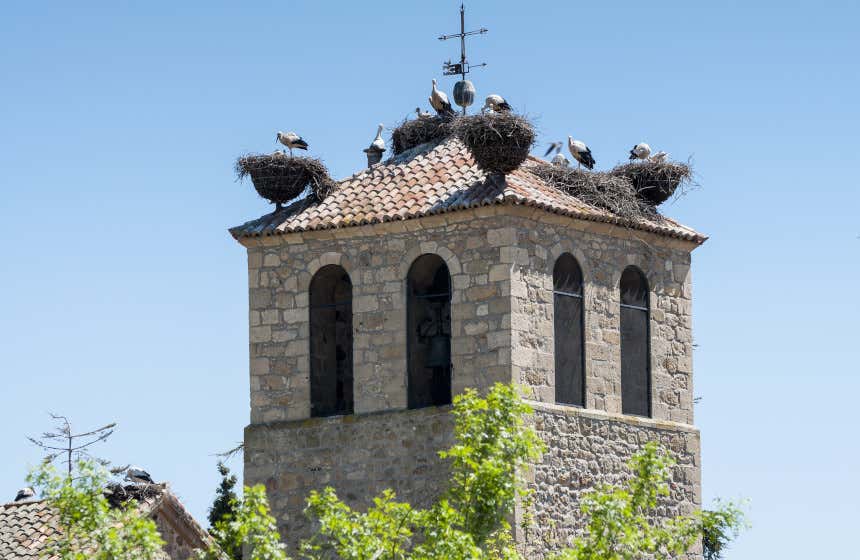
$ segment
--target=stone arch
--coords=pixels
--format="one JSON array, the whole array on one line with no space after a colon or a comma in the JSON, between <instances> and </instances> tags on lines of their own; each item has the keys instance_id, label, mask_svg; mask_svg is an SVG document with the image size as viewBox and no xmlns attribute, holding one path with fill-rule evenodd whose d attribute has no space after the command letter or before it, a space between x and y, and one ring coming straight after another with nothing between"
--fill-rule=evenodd
<instances>
[{"instance_id":1,"label":"stone arch","mask_svg":"<svg viewBox=\"0 0 860 560\"><path fill-rule=\"evenodd\" d=\"M406 319L407 397L409 409L451 404L452 379L451 343L452 333L452 303L453 283L447 261L437 253L423 253L414 259L406 276Z\"/></svg>"},{"instance_id":2,"label":"stone arch","mask_svg":"<svg viewBox=\"0 0 860 560\"><path fill-rule=\"evenodd\" d=\"M619 326L620 338L619 351L621 362L621 383L622 413L650 417L653 412L653 372L652 359L653 347L651 339L651 306L653 290L647 276L639 266L632 264L624 267L619 280Z\"/></svg>"},{"instance_id":3,"label":"stone arch","mask_svg":"<svg viewBox=\"0 0 860 560\"><path fill-rule=\"evenodd\" d=\"M590 261L579 245L569 240L565 240L557 243L549 249L548 259L547 259L545 272L550 280L549 289L552 290L551 280L555 265L559 257L565 253L570 253L577 261L581 270L583 278L583 286L586 291L592 276L592 269Z\"/></svg>"},{"instance_id":4,"label":"stone arch","mask_svg":"<svg viewBox=\"0 0 860 560\"><path fill-rule=\"evenodd\" d=\"M299 293L305 293L309 290L311 281L320 269L328 265L337 265L344 269L351 279L354 286L358 279L354 273L352 263L348 256L338 252L330 251L316 257L307 263L306 268L307 273L298 275L297 289Z\"/></svg>"},{"instance_id":5,"label":"stone arch","mask_svg":"<svg viewBox=\"0 0 860 560\"><path fill-rule=\"evenodd\" d=\"M425 241L411 247L405 252L400 264L400 277L404 282L413 263L418 257L424 254L436 254L444 260L452 277L462 273L462 268L459 260L455 253L445 246L441 245L434 241Z\"/></svg>"},{"instance_id":6,"label":"stone arch","mask_svg":"<svg viewBox=\"0 0 860 560\"><path fill-rule=\"evenodd\" d=\"M329 263L324 265L313 275L308 292L309 305L308 309L311 416L327 416L341 414L352 414L354 409L353 374L353 324L352 303L353 287L349 273L339 264Z\"/></svg>"}]
</instances>

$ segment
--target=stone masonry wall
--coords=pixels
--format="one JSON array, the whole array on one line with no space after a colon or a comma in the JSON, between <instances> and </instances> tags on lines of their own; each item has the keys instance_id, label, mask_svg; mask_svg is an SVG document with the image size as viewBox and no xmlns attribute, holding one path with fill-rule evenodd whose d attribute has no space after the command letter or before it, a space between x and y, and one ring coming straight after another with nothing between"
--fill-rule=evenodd
<instances>
[{"instance_id":1,"label":"stone masonry wall","mask_svg":"<svg viewBox=\"0 0 860 560\"><path fill-rule=\"evenodd\" d=\"M690 256L688 245L656 242L653 238L639 232L617 228L623 235L617 236L571 227L571 219L541 213L539 220L525 217L509 220L516 233L517 246L509 248L512 285L511 333L513 379L531 389L531 397L544 402L555 402L553 307L553 268L557 258L566 251L576 258L583 272L585 324L586 383L586 408L621 414L620 355L620 302L619 283L621 274L628 265L637 265L647 277L650 289L652 418L693 424L692 347Z\"/></svg>"},{"instance_id":2,"label":"stone masonry wall","mask_svg":"<svg viewBox=\"0 0 860 560\"><path fill-rule=\"evenodd\" d=\"M455 395L467 387L486 387L497 381L510 381L510 267L498 265L511 245L516 243L512 229L504 227L506 220L489 210L476 213L485 219L476 220L472 212L378 225L265 238L249 243L251 423L301 419L310 417L308 288L313 274L326 264L339 264L349 273L353 286L354 378L356 413L406 408L406 278L411 263L423 253L436 253L446 261L452 280L452 390Z\"/></svg>"},{"instance_id":3,"label":"stone masonry wall","mask_svg":"<svg viewBox=\"0 0 860 560\"><path fill-rule=\"evenodd\" d=\"M536 526L526 535L528 556L540 558L545 550L563 545L576 528L577 496L600 481L619 481L625 460L645 441L656 438L672 449L679 461L673 489L674 508L687 509L699 503L698 433L692 426L692 362L690 264L691 243L608 225L553 215L535 208L496 206L392 223L242 240L248 249L250 295L251 421L245 433L245 482L266 484L282 533L292 546L311 529L301 513L308 491L332 484L351 505L366 505L382 488L393 487L402 498L424 505L444 484L447 472L435 452L451 443L448 407L406 411L406 276L412 262L423 253L436 253L447 262L452 278L452 389L455 394L470 386L484 390L496 381L520 383L537 406L536 427L551 449L534 470ZM309 419L308 289L312 275L326 264L341 264L350 275L353 286L355 416ZM583 270L585 293L586 409L553 405L555 387L553 350L552 267L563 251L575 256ZM652 419L621 416L618 283L624 267L637 264L649 279L651 318Z\"/></svg>"},{"instance_id":4,"label":"stone masonry wall","mask_svg":"<svg viewBox=\"0 0 860 560\"><path fill-rule=\"evenodd\" d=\"M322 418L247 426L245 433L245 462L244 473L246 484L262 483L266 485L273 512L277 518L280 531L294 557L299 542L310 535L313 527L302 511L310 491L332 486L349 505L365 510L372 498L387 488L394 488L399 498L418 506L426 506L438 495L439 489L445 487L448 471L436 452L450 446L452 430L450 406L403 411L380 412L360 415Z\"/></svg>"},{"instance_id":5,"label":"stone masonry wall","mask_svg":"<svg viewBox=\"0 0 860 560\"><path fill-rule=\"evenodd\" d=\"M530 474L534 502L532 512L533 520L525 534L519 527L517 537L527 558L543 558L571 543L571 538L584 526L577 504L582 493L602 483L618 483L630 476L625 467L628 459L648 441L657 441L674 456L677 462L670 485L670 495L659 509L659 514L667 516L691 512L701 505L700 454L699 432L692 427L642 418L615 415L544 403L531 403L535 406L534 425L549 449ZM520 510L517 518L523 519Z\"/></svg>"},{"instance_id":6,"label":"stone masonry wall","mask_svg":"<svg viewBox=\"0 0 860 560\"><path fill-rule=\"evenodd\" d=\"M302 513L309 491L332 486L349 505L363 510L384 488L393 488L399 497L420 507L428 505L447 485L447 468L436 452L452 444L450 407L434 407L416 410L384 412L247 426L245 434L245 484L265 483L280 530L294 556L300 541L312 534L313 525ZM549 449L529 474L530 485L534 491L533 522L526 533L517 526L517 537L527 558L543 558L546 553L566 545L582 524L578 514L578 499L584 491L600 483L617 483L626 476L625 463L646 441L657 440L679 461L673 475L672 494L661 514L687 513L700 504L699 431L674 423L610 414L532 401L535 411L532 422Z\"/></svg>"}]
</instances>

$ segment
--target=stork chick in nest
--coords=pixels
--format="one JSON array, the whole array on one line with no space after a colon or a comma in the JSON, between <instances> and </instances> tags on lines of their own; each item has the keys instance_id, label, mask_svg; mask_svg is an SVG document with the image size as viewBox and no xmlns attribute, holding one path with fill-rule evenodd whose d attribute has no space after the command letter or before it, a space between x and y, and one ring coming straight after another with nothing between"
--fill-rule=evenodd
<instances>
[{"instance_id":1,"label":"stork chick in nest","mask_svg":"<svg viewBox=\"0 0 860 560\"><path fill-rule=\"evenodd\" d=\"M482 112L484 112L489 109L496 113L501 112L510 112L512 109L506 100L501 96L497 94L492 94L486 97Z\"/></svg>"},{"instance_id":2,"label":"stork chick in nest","mask_svg":"<svg viewBox=\"0 0 860 560\"><path fill-rule=\"evenodd\" d=\"M569 167L569 161L565 155L559 152L555 155L551 161L552 164L557 166L564 167Z\"/></svg>"},{"instance_id":3,"label":"stork chick in nest","mask_svg":"<svg viewBox=\"0 0 860 560\"><path fill-rule=\"evenodd\" d=\"M651 156L650 161L654 163L664 163L668 161L669 154L664 151L659 151Z\"/></svg>"}]
</instances>

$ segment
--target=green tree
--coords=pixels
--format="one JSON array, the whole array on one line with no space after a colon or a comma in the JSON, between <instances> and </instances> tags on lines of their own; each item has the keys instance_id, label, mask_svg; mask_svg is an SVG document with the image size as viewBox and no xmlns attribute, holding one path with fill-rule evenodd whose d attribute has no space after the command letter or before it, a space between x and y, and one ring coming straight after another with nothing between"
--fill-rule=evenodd
<instances>
[{"instance_id":1,"label":"green tree","mask_svg":"<svg viewBox=\"0 0 860 560\"><path fill-rule=\"evenodd\" d=\"M743 511L737 505L730 502L722 502L718 500L713 510L703 510L701 516L703 552L705 560L720 560L729 542L739 535L741 530L746 527Z\"/></svg>"},{"instance_id":2,"label":"green tree","mask_svg":"<svg viewBox=\"0 0 860 560\"><path fill-rule=\"evenodd\" d=\"M509 522L518 498L527 498L528 492L520 471L530 461L539 457L544 447L534 430L525 424L525 416L533 412L521 399L512 385L496 384L484 399L471 389L454 398L455 444L439 455L450 461L451 486L433 506L427 509L415 509L410 504L397 501L393 491L386 489L366 512L357 512L342 502L331 488L310 494L306 513L320 523L320 533L303 543L303 551L308 558L322 558L334 555L345 560L447 559L452 560L488 558L517 558Z\"/></svg>"},{"instance_id":3,"label":"green tree","mask_svg":"<svg viewBox=\"0 0 860 560\"><path fill-rule=\"evenodd\" d=\"M217 466L219 472L221 476L221 480L216 491L216 496L213 503L208 512L208 519L210 526L210 534L214 534L214 529L221 520L229 520L235 513L236 503L239 501L234 489L237 482L237 477L231 473L229 468L220 461ZM241 549L231 550L228 543L219 543L223 550L228 556L234 560L242 560Z\"/></svg>"},{"instance_id":4,"label":"green tree","mask_svg":"<svg viewBox=\"0 0 860 560\"><path fill-rule=\"evenodd\" d=\"M158 558L162 551L163 542L153 521L141 511L136 501L132 499L118 507L111 507L105 496L108 475L105 469L91 460L81 459L76 466L76 476L60 475L52 465L45 463L28 476L29 483L40 490L41 495L46 498L56 512L59 529L58 535L52 538L47 547L48 554L63 560L149 560Z\"/></svg>"},{"instance_id":5,"label":"green tree","mask_svg":"<svg viewBox=\"0 0 860 560\"><path fill-rule=\"evenodd\" d=\"M651 559L660 560L676 558L687 552L705 531L716 532L725 536L729 531L739 529L743 523L743 514L737 506L718 504L715 510L668 518L657 516L657 509L661 498L669 495L669 482L671 469L675 464L674 460L654 442L650 442L639 452L634 455L628 464L633 476L622 485L604 485L586 494L582 499L580 508L587 521L584 535L576 538L572 546L557 556L558 560L624 560Z\"/></svg>"},{"instance_id":6,"label":"green tree","mask_svg":"<svg viewBox=\"0 0 860 560\"><path fill-rule=\"evenodd\" d=\"M225 553L231 557L246 558L250 560L288 560L275 520L271 514L265 488L262 484L251 487L244 487L243 499L233 501L233 512L218 520L210 531L218 544L205 551L197 551L197 560L223 560Z\"/></svg>"}]
</instances>

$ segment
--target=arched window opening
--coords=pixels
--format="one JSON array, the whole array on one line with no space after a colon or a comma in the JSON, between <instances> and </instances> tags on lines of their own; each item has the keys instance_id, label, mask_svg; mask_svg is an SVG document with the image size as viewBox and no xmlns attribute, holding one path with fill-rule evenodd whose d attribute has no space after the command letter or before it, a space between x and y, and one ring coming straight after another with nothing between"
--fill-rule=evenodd
<instances>
[{"instance_id":1,"label":"arched window opening","mask_svg":"<svg viewBox=\"0 0 860 560\"><path fill-rule=\"evenodd\" d=\"M408 408L417 408L451 404L451 363L450 350L451 328L451 282L448 267L442 258L433 254L426 254L417 258L409 268L407 290L408 297L407 310Z\"/></svg>"},{"instance_id":2,"label":"arched window opening","mask_svg":"<svg viewBox=\"0 0 860 560\"><path fill-rule=\"evenodd\" d=\"M584 319L583 282L581 269L572 254L566 253L558 258L553 269L554 297L555 381L557 402L579 406L585 406L584 345Z\"/></svg>"},{"instance_id":3,"label":"arched window opening","mask_svg":"<svg viewBox=\"0 0 860 560\"><path fill-rule=\"evenodd\" d=\"M310 360L311 416L317 417L353 413L353 345L352 322L352 286L349 276L341 266L328 265L321 268L314 276L310 285Z\"/></svg>"},{"instance_id":4,"label":"arched window opening","mask_svg":"<svg viewBox=\"0 0 860 560\"><path fill-rule=\"evenodd\" d=\"M622 413L650 417L651 409L649 307L649 292L647 280L642 272L638 268L631 266L623 271L620 282L620 294L621 300L620 319L621 341L620 339L621 364Z\"/></svg>"}]
</instances>

